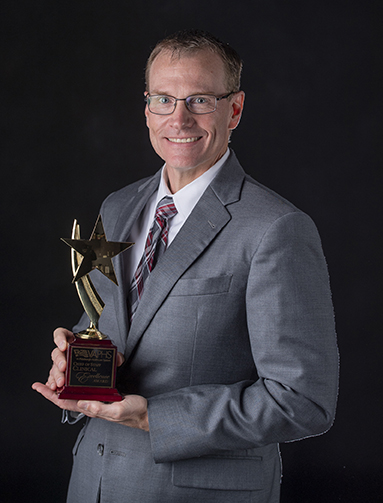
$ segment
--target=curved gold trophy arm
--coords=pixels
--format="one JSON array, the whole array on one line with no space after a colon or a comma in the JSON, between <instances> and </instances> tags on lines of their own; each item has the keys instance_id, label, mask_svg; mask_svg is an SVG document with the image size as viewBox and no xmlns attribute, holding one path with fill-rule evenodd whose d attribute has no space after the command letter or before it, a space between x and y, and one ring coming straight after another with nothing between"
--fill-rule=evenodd
<instances>
[{"instance_id":1,"label":"curved gold trophy arm","mask_svg":"<svg viewBox=\"0 0 383 503\"><path fill-rule=\"evenodd\" d=\"M79 334L81 338L91 338L106 339L105 335L98 331L98 322L105 305L95 288L88 274L75 281L75 284L79 297L84 309L90 320L90 327ZM83 259L82 255L73 248L71 250L71 262L73 275L75 276ZM76 240L80 240L80 227L76 219L74 221L71 238Z\"/></svg>"},{"instance_id":2,"label":"curved gold trophy arm","mask_svg":"<svg viewBox=\"0 0 383 503\"><path fill-rule=\"evenodd\" d=\"M73 282L76 286L77 291L82 304L90 320L90 327L86 330L77 334L80 338L87 339L106 339L107 337L98 331L98 322L105 305L103 301L97 292L90 278L88 273L97 268L104 275L118 286L117 278L115 272L112 259L126 249L130 248L134 243L126 242L119 242L107 241L104 229L102 222L101 215L99 215L91 236L89 240L80 239L80 227L76 219L74 221L71 239L61 238L64 242L72 248L71 255L72 270L74 275Z\"/></svg>"}]
</instances>

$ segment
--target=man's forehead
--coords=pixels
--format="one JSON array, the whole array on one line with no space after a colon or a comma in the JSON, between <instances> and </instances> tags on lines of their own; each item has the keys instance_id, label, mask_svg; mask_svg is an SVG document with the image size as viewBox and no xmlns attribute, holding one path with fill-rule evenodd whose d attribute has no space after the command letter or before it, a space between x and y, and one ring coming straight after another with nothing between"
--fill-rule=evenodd
<instances>
[{"instance_id":1,"label":"man's forehead","mask_svg":"<svg viewBox=\"0 0 383 503\"><path fill-rule=\"evenodd\" d=\"M219 72L222 70L222 75L225 79L225 68L221 57L217 54L207 49L203 49L192 51L171 51L167 49L163 49L156 57L152 63L149 74L149 81L161 77L165 79L171 74L173 68L176 72L177 67L187 68L194 75L194 70L198 71L206 76L214 76L214 81L217 81ZM162 72L165 68L166 72Z\"/></svg>"}]
</instances>

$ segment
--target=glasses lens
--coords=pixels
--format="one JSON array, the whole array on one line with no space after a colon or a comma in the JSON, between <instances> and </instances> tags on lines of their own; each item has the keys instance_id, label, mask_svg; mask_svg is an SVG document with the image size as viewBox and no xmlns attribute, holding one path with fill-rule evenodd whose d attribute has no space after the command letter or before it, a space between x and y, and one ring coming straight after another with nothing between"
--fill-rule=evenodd
<instances>
[{"instance_id":1,"label":"glasses lens","mask_svg":"<svg viewBox=\"0 0 383 503\"><path fill-rule=\"evenodd\" d=\"M217 102L217 97L210 95L193 95L186 98L186 104L189 111L195 114L205 114L213 112L216 110ZM171 96L163 95L154 95L152 96L147 96L146 100L150 111L155 114L162 115L168 115L172 114L175 108L177 101L185 101L182 99L177 99Z\"/></svg>"},{"instance_id":2,"label":"glasses lens","mask_svg":"<svg viewBox=\"0 0 383 503\"><path fill-rule=\"evenodd\" d=\"M207 95L194 95L196 96L191 96L186 99L187 106L192 113L200 114L204 114L209 113L215 111L216 107L216 100L215 96Z\"/></svg>"},{"instance_id":3,"label":"glasses lens","mask_svg":"<svg viewBox=\"0 0 383 503\"><path fill-rule=\"evenodd\" d=\"M149 110L154 113L164 115L173 113L175 102L176 102L174 98L169 96L163 95L154 95L156 96L151 96L147 99Z\"/></svg>"}]
</instances>

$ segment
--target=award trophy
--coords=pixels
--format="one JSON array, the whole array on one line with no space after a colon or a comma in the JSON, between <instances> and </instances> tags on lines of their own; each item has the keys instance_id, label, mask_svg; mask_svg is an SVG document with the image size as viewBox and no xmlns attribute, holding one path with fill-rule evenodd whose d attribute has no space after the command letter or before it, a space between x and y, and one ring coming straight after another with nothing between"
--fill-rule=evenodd
<instances>
[{"instance_id":1,"label":"award trophy","mask_svg":"<svg viewBox=\"0 0 383 503\"><path fill-rule=\"evenodd\" d=\"M74 221L71 239L60 238L71 247L71 262L75 286L84 309L90 320L90 325L86 330L76 334L73 342L69 343L67 354L67 366L64 386L58 390L59 399L87 399L108 402L121 401L122 397L116 389L117 349L107 337L98 330L98 321L105 305L95 288L88 273L96 268L117 285L118 284L111 258L135 244L134 243L110 242L106 239L100 214L89 240L80 239L80 227L76 220Z\"/></svg>"}]
</instances>

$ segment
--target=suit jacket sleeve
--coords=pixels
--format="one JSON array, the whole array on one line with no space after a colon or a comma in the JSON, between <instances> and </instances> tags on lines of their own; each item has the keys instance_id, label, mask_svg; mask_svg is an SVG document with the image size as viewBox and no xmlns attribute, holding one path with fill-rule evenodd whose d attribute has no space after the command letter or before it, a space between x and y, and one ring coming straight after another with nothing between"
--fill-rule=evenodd
<instances>
[{"instance_id":1,"label":"suit jacket sleeve","mask_svg":"<svg viewBox=\"0 0 383 503\"><path fill-rule=\"evenodd\" d=\"M269 227L252 258L246 293L246 308L248 329L253 359L258 373L258 379L227 384L211 384L191 386L149 398L149 422L153 455L156 462L165 462L220 453L224 451L253 448L272 443L289 441L322 433L330 427L334 418L337 394L338 358L335 335L333 312L327 270L318 233L310 218L297 210L280 217Z\"/></svg>"}]
</instances>

